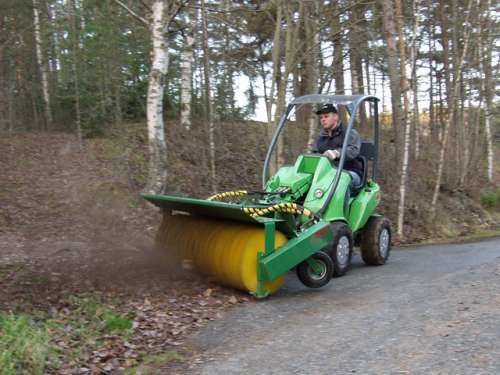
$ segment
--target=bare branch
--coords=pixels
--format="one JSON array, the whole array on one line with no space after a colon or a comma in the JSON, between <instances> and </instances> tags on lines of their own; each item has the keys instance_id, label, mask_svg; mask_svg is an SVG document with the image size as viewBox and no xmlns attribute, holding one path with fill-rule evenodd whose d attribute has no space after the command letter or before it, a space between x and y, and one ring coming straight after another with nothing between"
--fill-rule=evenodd
<instances>
[{"instance_id":1,"label":"bare branch","mask_svg":"<svg viewBox=\"0 0 500 375\"><path fill-rule=\"evenodd\" d=\"M135 12L125 5L122 1L118 0L115 0L113 1L124 9L131 15L138 20L144 24L144 25L149 26L149 24L147 20Z\"/></svg>"}]
</instances>

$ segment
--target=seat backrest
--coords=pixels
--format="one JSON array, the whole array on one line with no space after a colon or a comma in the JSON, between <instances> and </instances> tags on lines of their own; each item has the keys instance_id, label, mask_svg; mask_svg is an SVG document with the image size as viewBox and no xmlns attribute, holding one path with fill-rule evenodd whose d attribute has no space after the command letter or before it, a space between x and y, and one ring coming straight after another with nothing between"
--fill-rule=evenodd
<instances>
[{"instance_id":1,"label":"seat backrest","mask_svg":"<svg viewBox=\"0 0 500 375\"><path fill-rule=\"evenodd\" d=\"M361 143L360 156L362 156L371 161L375 160L376 154L375 146L373 142L362 141Z\"/></svg>"}]
</instances>

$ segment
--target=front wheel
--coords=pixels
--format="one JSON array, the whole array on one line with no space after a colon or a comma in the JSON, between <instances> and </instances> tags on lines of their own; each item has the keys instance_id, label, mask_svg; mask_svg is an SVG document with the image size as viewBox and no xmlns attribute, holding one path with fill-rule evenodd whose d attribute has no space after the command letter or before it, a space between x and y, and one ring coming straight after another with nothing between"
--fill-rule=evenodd
<instances>
[{"instance_id":1,"label":"front wheel","mask_svg":"<svg viewBox=\"0 0 500 375\"><path fill-rule=\"evenodd\" d=\"M329 255L322 251L320 251L311 256L314 261L314 265L311 265L307 260L300 263L296 269L299 280L306 286L312 288L319 288L327 284L330 280L332 278L334 265L332 260Z\"/></svg>"},{"instance_id":2,"label":"front wheel","mask_svg":"<svg viewBox=\"0 0 500 375\"><path fill-rule=\"evenodd\" d=\"M390 255L391 245L391 231L390 222L386 217L371 216L362 232L361 245L361 255L364 262L369 265L381 265L385 264Z\"/></svg>"}]
</instances>

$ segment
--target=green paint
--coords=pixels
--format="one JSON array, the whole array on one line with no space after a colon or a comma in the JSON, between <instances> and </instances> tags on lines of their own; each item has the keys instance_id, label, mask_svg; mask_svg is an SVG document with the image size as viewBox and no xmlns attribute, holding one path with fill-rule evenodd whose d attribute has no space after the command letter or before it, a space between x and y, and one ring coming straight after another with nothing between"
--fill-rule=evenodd
<instances>
[{"instance_id":1,"label":"green paint","mask_svg":"<svg viewBox=\"0 0 500 375\"><path fill-rule=\"evenodd\" d=\"M350 206L350 211L349 213L348 222L353 232L357 231L364 227L370 216L372 216L378 203L378 200L380 196L380 189L379 185L371 181L357 196L352 202Z\"/></svg>"},{"instance_id":2,"label":"green paint","mask_svg":"<svg viewBox=\"0 0 500 375\"><path fill-rule=\"evenodd\" d=\"M291 239L276 251L259 259L259 266L262 280L266 281L270 281L275 279L279 276L288 271L326 246L333 240L333 234L330 230L330 222L320 221L304 231L297 237Z\"/></svg>"}]
</instances>

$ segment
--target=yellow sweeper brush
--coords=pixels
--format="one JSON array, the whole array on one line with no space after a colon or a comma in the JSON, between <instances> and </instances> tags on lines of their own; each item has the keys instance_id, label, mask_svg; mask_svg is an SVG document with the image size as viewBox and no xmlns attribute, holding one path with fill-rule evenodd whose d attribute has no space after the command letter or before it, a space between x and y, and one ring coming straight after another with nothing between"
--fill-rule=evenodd
<instances>
[{"instance_id":1,"label":"yellow sweeper brush","mask_svg":"<svg viewBox=\"0 0 500 375\"><path fill-rule=\"evenodd\" d=\"M158 232L156 242L158 247L179 259L191 263L197 270L206 275L212 276L222 284L233 288L252 293L257 293L257 254L265 248L265 236L263 228L250 224L210 218L180 215L174 216L165 216ZM271 293L277 290L285 280L285 274L273 280L265 282L263 286ZM276 232L274 247L280 248L288 240L282 233Z\"/></svg>"}]
</instances>

